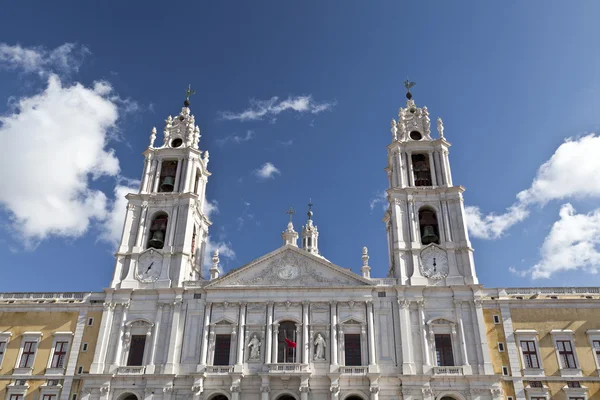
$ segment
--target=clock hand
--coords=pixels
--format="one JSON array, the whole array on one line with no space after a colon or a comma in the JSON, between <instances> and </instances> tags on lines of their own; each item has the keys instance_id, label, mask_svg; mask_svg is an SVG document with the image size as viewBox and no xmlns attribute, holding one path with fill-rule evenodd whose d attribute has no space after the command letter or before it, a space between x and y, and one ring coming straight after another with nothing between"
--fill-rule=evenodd
<instances>
[{"instance_id":1,"label":"clock hand","mask_svg":"<svg viewBox=\"0 0 600 400\"><path fill-rule=\"evenodd\" d=\"M153 261L149 266L146 271L146 273L148 273L152 267L154 263Z\"/></svg>"},{"instance_id":2,"label":"clock hand","mask_svg":"<svg viewBox=\"0 0 600 400\"><path fill-rule=\"evenodd\" d=\"M436 262L436 258L434 256L433 261L434 273L436 270L436 264L437 266Z\"/></svg>"}]
</instances>

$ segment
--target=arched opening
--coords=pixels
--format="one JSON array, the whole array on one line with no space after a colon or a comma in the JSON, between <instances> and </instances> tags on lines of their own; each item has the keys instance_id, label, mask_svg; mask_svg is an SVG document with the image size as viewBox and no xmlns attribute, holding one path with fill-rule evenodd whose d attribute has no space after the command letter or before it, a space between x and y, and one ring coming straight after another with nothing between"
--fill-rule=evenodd
<instances>
[{"instance_id":1,"label":"arched opening","mask_svg":"<svg viewBox=\"0 0 600 400\"><path fill-rule=\"evenodd\" d=\"M356 395L353 395L346 397L345 400L364 400L364 399Z\"/></svg>"},{"instance_id":2,"label":"arched opening","mask_svg":"<svg viewBox=\"0 0 600 400\"><path fill-rule=\"evenodd\" d=\"M429 158L427 154L413 154L411 157L412 161L415 186L431 186L432 182L430 166Z\"/></svg>"},{"instance_id":3,"label":"arched opening","mask_svg":"<svg viewBox=\"0 0 600 400\"><path fill-rule=\"evenodd\" d=\"M457 400L452 397L448 396L447 396L445 396L440 399L441 400Z\"/></svg>"},{"instance_id":4,"label":"arched opening","mask_svg":"<svg viewBox=\"0 0 600 400\"><path fill-rule=\"evenodd\" d=\"M415 130L416 131L411 131L409 135L411 139L417 141L422 139L422 134L420 132Z\"/></svg>"},{"instance_id":5,"label":"arched opening","mask_svg":"<svg viewBox=\"0 0 600 400\"><path fill-rule=\"evenodd\" d=\"M138 400L137 396L133 394L129 393L128 393L124 395L119 399L122 400Z\"/></svg>"},{"instance_id":6,"label":"arched opening","mask_svg":"<svg viewBox=\"0 0 600 400\"><path fill-rule=\"evenodd\" d=\"M278 397L277 396L277 400L297 400L294 397L288 394L284 394Z\"/></svg>"},{"instance_id":7,"label":"arched opening","mask_svg":"<svg viewBox=\"0 0 600 400\"><path fill-rule=\"evenodd\" d=\"M210 400L229 400L225 395L221 394L217 394L209 399Z\"/></svg>"},{"instance_id":8,"label":"arched opening","mask_svg":"<svg viewBox=\"0 0 600 400\"><path fill-rule=\"evenodd\" d=\"M419 210L419 225L421 237L421 244L426 245L432 243L439 244L439 230L438 223L435 211L426 207L424 207Z\"/></svg>"},{"instance_id":9,"label":"arched opening","mask_svg":"<svg viewBox=\"0 0 600 400\"><path fill-rule=\"evenodd\" d=\"M163 249L164 243L168 221L168 216L165 212L160 212L155 215L152 221L150 226L149 239L147 244L147 248Z\"/></svg>"},{"instance_id":10,"label":"arched opening","mask_svg":"<svg viewBox=\"0 0 600 400\"><path fill-rule=\"evenodd\" d=\"M162 163L160 176L159 181L159 192L171 192L174 190L175 180L177 168L177 161L163 161Z\"/></svg>"},{"instance_id":11,"label":"arched opening","mask_svg":"<svg viewBox=\"0 0 600 400\"><path fill-rule=\"evenodd\" d=\"M297 350L296 323L292 321L284 321L279 324L278 337L278 363L296 363Z\"/></svg>"}]
</instances>

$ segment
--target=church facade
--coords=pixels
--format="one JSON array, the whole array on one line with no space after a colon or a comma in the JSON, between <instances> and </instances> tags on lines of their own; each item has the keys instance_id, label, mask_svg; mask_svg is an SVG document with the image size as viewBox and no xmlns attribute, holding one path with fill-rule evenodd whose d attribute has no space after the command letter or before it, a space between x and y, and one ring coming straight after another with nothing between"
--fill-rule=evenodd
<instances>
[{"instance_id":1,"label":"church facade","mask_svg":"<svg viewBox=\"0 0 600 400\"><path fill-rule=\"evenodd\" d=\"M478 282L465 220L462 187L453 183L443 122L437 118L437 135L432 132L428 108L417 106L409 90L406 104L392 122L387 164L389 205L383 219L388 240L389 270L387 278L372 277L367 248L363 248L361 275L330 261L319 252L319 232L311 209L298 233L291 220L282 231L282 246L222 276L218 252L205 254L210 221L203 210L209 173L209 154L199 150L200 133L187 99L178 116L167 118L161 145L156 143L157 130L153 129L146 152L140 191L129 194L122 239L117 252L113 280L103 293L73 294L73 301L49 301L34 294L0 294L0 396L10 400L211 400L427 400L550 399L580 400L600 398L600 292L598 288L486 289ZM56 311L53 323L43 324L30 313ZM202 259L212 256L212 266L205 275Z\"/></svg>"}]
</instances>

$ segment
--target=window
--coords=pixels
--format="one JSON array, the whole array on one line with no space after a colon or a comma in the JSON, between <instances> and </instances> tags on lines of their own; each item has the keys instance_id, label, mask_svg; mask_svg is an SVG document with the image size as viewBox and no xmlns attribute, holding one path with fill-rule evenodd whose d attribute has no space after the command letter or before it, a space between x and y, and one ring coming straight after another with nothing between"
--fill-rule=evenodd
<instances>
[{"instance_id":1,"label":"window","mask_svg":"<svg viewBox=\"0 0 600 400\"><path fill-rule=\"evenodd\" d=\"M507 396L507 400L513 400L515 399L511 396Z\"/></svg>"},{"instance_id":2,"label":"window","mask_svg":"<svg viewBox=\"0 0 600 400\"><path fill-rule=\"evenodd\" d=\"M88 343L86 342L87 343L83 343L82 348L82 352L87 352L88 348Z\"/></svg>"},{"instance_id":3,"label":"window","mask_svg":"<svg viewBox=\"0 0 600 400\"><path fill-rule=\"evenodd\" d=\"M37 346L37 342L29 341L24 343L23 350L19 364L19 368L32 368L35 357Z\"/></svg>"},{"instance_id":4,"label":"window","mask_svg":"<svg viewBox=\"0 0 600 400\"><path fill-rule=\"evenodd\" d=\"M51 364L51 368L64 368L64 364L67 352L68 346L68 342L64 341L59 341L61 342L56 342L55 346Z\"/></svg>"},{"instance_id":5,"label":"window","mask_svg":"<svg viewBox=\"0 0 600 400\"><path fill-rule=\"evenodd\" d=\"M71 400L77 400L77 394L73 394L71 398Z\"/></svg>"},{"instance_id":6,"label":"window","mask_svg":"<svg viewBox=\"0 0 600 400\"><path fill-rule=\"evenodd\" d=\"M23 397L25 397L21 394L11 394L10 396L10 400L23 400Z\"/></svg>"},{"instance_id":7,"label":"window","mask_svg":"<svg viewBox=\"0 0 600 400\"><path fill-rule=\"evenodd\" d=\"M540 381L529 381L529 386L532 388L543 388L542 382Z\"/></svg>"},{"instance_id":8,"label":"window","mask_svg":"<svg viewBox=\"0 0 600 400\"><path fill-rule=\"evenodd\" d=\"M202 297L201 298L201 293L194 293L194 297L192 298L197 299L201 299Z\"/></svg>"},{"instance_id":9,"label":"window","mask_svg":"<svg viewBox=\"0 0 600 400\"><path fill-rule=\"evenodd\" d=\"M546 400L548 399L544 396L532 396L531 395L530 400Z\"/></svg>"},{"instance_id":10,"label":"window","mask_svg":"<svg viewBox=\"0 0 600 400\"><path fill-rule=\"evenodd\" d=\"M581 385L579 381L567 381L567 386L570 388L581 388Z\"/></svg>"},{"instance_id":11,"label":"window","mask_svg":"<svg viewBox=\"0 0 600 400\"><path fill-rule=\"evenodd\" d=\"M421 236L421 244L426 245L432 243L439 244L439 235L438 224L436 214L432 209L427 208L423 208L419 210L419 224Z\"/></svg>"},{"instance_id":12,"label":"window","mask_svg":"<svg viewBox=\"0 0 600 400\"><path fill-rule=\"evenodd\" d=\"M3 360L6 349L7 342L5 341L0 341L0 367L2 364L2 360Z\"/></svg>"},{"instance_id":13,"label":"window","mask_svg":"<svg viewBox=\"0 0 600 400\"><path fill-rule=\"evenodd\" d=\"M557 340L556 344L561 362L562 368L573 369L577 368L573 351L572 344L570 340Z\"/></svg>"},{"instance_id":14,"label":"window","mask_svg":"<svg viewBox=\"0 0 600 400\"><path fill-rule=\"evenodd\" d=\"M127 363L128 366L139 366L143 365L143 359L146 339L146 335L131 335L129 351Z\"/></svg>"},{"instance_id":15,"label":"window","mask_svg":"<svg viewBox=\"0 0 600 400\"><path fill-rule=\"evenodd\" d=\"M430 164L428 155L424 154L413 154L411 157L412 161L415 186L432 186L432 181L431 177Z\"/></svg>"},{"instance_id":16,"label":"window","mask_svg":"<svg viewBox=\"0 0 600 400\"><path fill-rule=\"evenodd\" d=\"M79 366L77 370L77 374L82 374L83 372L83 366Z\"/></svg>"},{"instance_id":17,"label":"window","mask_svg":"<svg viewBox=\"0 0 600 400\"><path fill-rule=\"evenodd\" d=\"M56 395L52 394L45 394L42 396L42 400L54 400L56 399Z\"/></svg>"},{"instance_id":18,"label":"window","mask_svg":"<svg viewBox=\"0 0 600 400\"><path fill-rule=\"evenodd\" d=\"M164 246L164 242L168 220L168 216L164 213L158 213L154 218L150 226L149 238L147 246L149 248L162 249Z\"/></svg>"},{"instance_id":19,"label":"window","mask_svg":"<svg viewBox=\"0 0 600 400\"><path fill-rule=\"evenodd\" d=\"M94 318L89 318L88 317L87 326L92 326L94 321Z\"/></svg>"},{"instance_id":20,"label":"window","mask_svg":"<svg viewBox=\"0 0 600 400\"><path fill-rule=\"evenodd\" d=\"M48 380L46 386L58 386L59 384L59 380L55 379L50 379L52 380Z\"/></svg>"},{"instance_id":21,"label":"window","mask_svg":"<svg viewBox=\"0 0 600 400\"><path fill-rule=\"evenodd\" d=\"M520 341L523 357L523 361L526 368L532 368L539 369L540 367L537 353L535 343L535 341L531 340L522 340Z\"/></svg>"},{"instance_id":22,"label":"window","mask_svg":"<svg viewBox=\"0 0 600 400\"><path fill-rule=\"evenodd\" d=\"M500 324L500 316L498 315L494 315L493 318L494 324Z\"/></svg>"},{"instance_id":23,"label":"window","mask_svg":"<svg viewBox=\"0 0 600 400\"><path fill-rule=\"evenodd\" d=\"M225 334L217 334L215 341L214 354L213 365L229 365L230 363L231 337L231 335Z\"/></svg>"},{"instance_id":24,"label":"window","mask_svg":"<svg viewBox=\"0 0 600 400\"><path fill-rule=\"evenodd\" d=\"M451 334L435 334L435 347L437 366L454 366L453 353L452 349Z\"/></svg>"},{"instance_id":25,"label":"window","mask_svg":"<svg viewBox=\"0 0 600 400\"><path fill-rule=\"evenodd\" d=\"M362 365L361 348L361 334L344 334L345 352L345 366L358 366Z\"/></svg>"},{"instance_id":26,"label":"window","mask_svg":"<svg viewBox=\"0 0 600 400\"><path fill-rule=\"evenodd\" d=\"M163 161L159 181L159 192L173 192L174 188L177 169L177 161Z\"/></svg>"},{"instance_id":27,"label":"window","mask_svg":"<svg viewBox=\"0 0 600 400\"><path fill-rule=\"evenodd\" d=\"M296 350L297 346L296 329L296 323L289 321L285 321L280 323L279 327L278 336L278 363L296 363Z\"/></svg>"},{"instance_id":28,"label":"window","mask_svg":"<svg viewBox=\"0 0 600 400\"><path fill-rule=\"evenodd\" d=\"M502 375L507 376L509 375L509 370L507 366L502 366Z\"/></svg>"},{"instance_id":29,"label":"window","mask_svg":"<svg viewBox=\"0 0 600 400\"><path fill-rule=\"evenodd\" d=\"M505 351L505 347L503 342L499 342L498 345L498 350L499 352L503 352Z\"/></svg>"},{"instance_id":30,"label":"window","mask_svg":"<svg viewBox=\"0 0 600 400\"><path fill-rule=\"evenodd\" d=\"M593 351L598 364L599 366L600 364L600 340L594 340L592 345L593 347ZM0 353L0 364L1 362L1 357L2 357Z\"/></svg>"},{"instance_id":31,"label":"window","mask_svg":"<svg viewBox=\"0 0 600 400\"><path fill-rule=\"evenodd\" d=\"M378 292L378 297L386 297L386 292Z\"/></svg>"}]
</instances>

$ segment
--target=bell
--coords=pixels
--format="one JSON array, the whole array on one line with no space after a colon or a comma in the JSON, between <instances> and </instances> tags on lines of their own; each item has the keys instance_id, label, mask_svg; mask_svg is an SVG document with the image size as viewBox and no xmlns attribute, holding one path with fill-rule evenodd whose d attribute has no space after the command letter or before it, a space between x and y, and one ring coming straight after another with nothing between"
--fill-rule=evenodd
<instances>
[{"instance_id":1,"label":"bell","mask_svg":"<svg viewBox=\"0 0 600 400\"><path fill-rule=\"evenodd\" d=\"M174 188L174 177L172 176L166 176L163 180L160 187L162 192L172 192Z\"/></svg>"},{"instance_id":2,"label":"bell","mask_svg":"<svg viewBox=\"0 0 600 400\"><path fill-rule=\"evenodd\" d=\"M437 242L439 238L438 237L435 233L434 228L433 226L429 225L424 227L424 232L421 239L423 244L425 244L425 245L430 243Z\"/></svg>"},{"instance_id":3,"label":"bell","mask_svg":"<svg viewBox=\"0 0 600 400\"><path fill-rule=\"evenodd\" d=\"M152 247L158 249L162 249L164 245L164 235L162 231L161 230L158 230L154 231L153 235L149 242L149 247Z\"/></svg>"}]
</instances>

